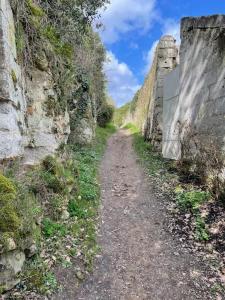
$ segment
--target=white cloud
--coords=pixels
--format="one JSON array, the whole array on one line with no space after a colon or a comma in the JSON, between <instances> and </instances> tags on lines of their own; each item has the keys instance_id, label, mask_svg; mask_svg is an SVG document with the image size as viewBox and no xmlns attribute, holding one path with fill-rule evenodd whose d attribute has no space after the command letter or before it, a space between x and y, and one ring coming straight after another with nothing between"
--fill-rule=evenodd
<instances>
[{"instance_id":1,"label":"white cloud","mask_svg":"<svg viewBox=\"0 0 225 300\"><path fill-rule=\"evenodd\" d=\"M131 32L135 30L140 30L141 32L149 30L153 22L158 16L155 6L156 0L111 0L111 2L108 6L107 9L101 12L102 16L101 20L104 26L105 30L100 33L102 37L104 42L109 43L113 43L120 39L122 35Z\"/></svg>"},{"instance_id":2,"label":"white cloud","mask_svg":"<svg viewBox=\"0 0 225 300\"><path fill-rule=\"evenodd\" d=\"M119 62L118 60L112 52L107 52L107 58L106 62L104 66L104 70L108 81L108 92L111 97L115 100L118 106L120 106L132 99L135 93L140 87L140 86L137 79L134 75L133 73L128 66L128 65L123 62Z\"/></svg>"},{"instance_id":3,"label":"white cloud","mask_svg":"<svg viewBox=\"0 0 225 300\"><path fill-rule=\"evenodd\" d=\"M178 22L172 19L166 19L163 24L162 31L164 36L165 35L172 35L176 40L178 45L179 43L180 45L180 22Z\"/></svg>"}]
</instances>

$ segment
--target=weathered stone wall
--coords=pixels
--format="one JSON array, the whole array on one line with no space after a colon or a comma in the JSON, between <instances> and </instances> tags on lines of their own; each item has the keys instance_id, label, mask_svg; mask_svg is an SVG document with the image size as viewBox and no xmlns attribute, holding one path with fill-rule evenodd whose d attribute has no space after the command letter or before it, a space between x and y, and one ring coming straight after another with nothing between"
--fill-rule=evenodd
<instances>
[{"instance_id":1,"label":"weathered stone wall","mask_svg":"<svg viewBox=\"0 0 225 300\"><path fill-rule=\"evenodd\" d=\"M66 142L69 134L69 116L67 112L57 115L46 106L50 98L57 103L57 96L54 90L54 84L53 77L48 67L48 62L46 62L45 67L41 66L30 69L29 76L24 74L17 62L17 53L16 49L14 20L11 8L8 0L0 0L0 96L0 160L14 158L19 156L24 157L24 164L37 164L44 156L54 153L61 143Z\"/></svg>"},{"instance_id":2,"label":"weathered stone wall","mask_svg":"<svg viewBox=\"0 0 225 300\"><path fill-rule=\"evenodd\" d=\"M171 36L163 36L157 46L155 55L156 57L156 65L154 82L148 109L147 118L145 125L144 134L146 139L151 141L152 144L159 149L161 149L162 143L163 119L163 88L164 76L167 74L177 66L178 50L176 44L176 40Z\"/></svg>"},{"instance_id":3,"label":"weathered stone wall","mask_svg":"<svg viewBox=\"0 0 225 300\"><path fill-rule=\"evenodd\" d=\"M175 69L165 76L164 80L163 93L164 97L163 98L163 136L162 153L165 158L175 159L179 159L181 155L180 139L179 132L180 127L179 124L179 114L177 109L179 101L179 88L180 72L180 68L178 65Z\"/></svg>"},{"instance_id":4,"label":"weathered stone wall","mask_svg":"<svg viewBox=\"0 0 225 300\"><path fill-rule=\"evenodd\" d=\"M25 149L24 162L26 164L32 165L37 163L47 155L54 153L61 143L65 143L67 140L70 132L69 115L67 111L63 113L57 114L53 105L59 100L54 89L54 84L53 77L50 70L42 71L44 70L34 69L30 70L30 76L26 78L26 95L27 105L28 105L26 114L27 124L27 135L26 137L27 141Z\"/></svg>"},{"instance_id":5,"label":"weathered stone wall","mask_svg":"<svg viewBox=\"0 0 225 300\"><path fill-rule=\"evenodd\" d=\"M0 3L0 159L19 156L24 153L24 142L23 137L26 133L25 119L24 119L26 108L26 103L24 95L24 83L20 67L19 66L16 61L17 57L15 38L15 31L13 15L8 0L1 0Z\"/></svg>"},{"instance_id":6,"label":"weathered stone wall","mask_svg":"<svg viewBox=\"0 0 225 300\"><path fill-rule=\"evenodd\" d=\"M165 157L178 159L194 155L200 151L209 149L212 145L218 150L224 150L225 126L224 127L225 104L225 16L221 15L196 18L184 18L181 22L180 72L178 77L171 74L165 78L164 99L164 138L163 153ZM168 101L170 97L170 91L174 85L176 92L179 87L179 102L175 91L172 96L176 96L176 100L170 102L172 107L168 112ZM174 130L175 132L175 143L171 143L174 139ZM177 148L175 153L173 147Z\"/></svg>"},{"instance_id":7,"label":"weathered stone wall","mask_svg":"<svg viewBox=\"0 0 225 300\"><path fill-rule=\"evenodd\" d=\"M147 117L149 104L153 96L154 87L157 61L157 59L155 55L154 60L151 69L145 80L144 84L140 90L133 110L132 112L132 108L126 118L125 123L134 123L144 134L144 127Z\"/></svg>"},{"instance_id":8,"label":"weathered stone wall","mask_svg":"<svg viewBox=\"0 0 225 300\"><path fill-rule=\"evenodd\" d=\"M130 110L124 119L124 125L128 123L132 123L136 125L142 132L146 139L150 140L157 146L161 147L162 137L162 128L163 98L163 79L165 74L166 74L175 68L177 64L178 50L175 43L175 39L171 36L165 36L161 38L158 44L154 55L154 59L149 73L146 78L144 84L138 93L137 99L133 100Z\"/></svg>"}]
</instances>

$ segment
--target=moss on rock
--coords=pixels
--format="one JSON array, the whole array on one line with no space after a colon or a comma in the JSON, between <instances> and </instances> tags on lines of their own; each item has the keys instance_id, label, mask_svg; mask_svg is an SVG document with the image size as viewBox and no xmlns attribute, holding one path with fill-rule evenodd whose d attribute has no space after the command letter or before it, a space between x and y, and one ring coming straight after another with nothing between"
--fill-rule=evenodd
<instances>
[{"instance_id":1,"label":"moss on rock","mask_svg":"<svg viewBox=\"0 0 225 300\"><path fill-rule=\"evenodd\" d=\"M3 193L10 194L14 197L15 197L16 193L16 189L14 183L13 185L12 181L7 178L1 174L0 175L0 194L5 194Z\"/></svg>"},{"instance_id":2,"label":"moss on rock","mask_svg":"<svg viewBox=\"0 0 225 300\"><path fill-rule=\"evenodd\" d=\"M21 225L21 221L16 211L14 206L10 204L7 204L0 209L0 231L3 232L14 232L18 230Z\"/></svg>"}]
</instances>

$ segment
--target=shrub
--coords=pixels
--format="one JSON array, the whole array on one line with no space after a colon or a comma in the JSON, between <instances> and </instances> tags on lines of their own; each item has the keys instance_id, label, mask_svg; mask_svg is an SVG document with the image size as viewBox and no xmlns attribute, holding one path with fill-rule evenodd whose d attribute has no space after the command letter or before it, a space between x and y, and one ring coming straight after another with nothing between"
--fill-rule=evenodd
<instances>
[{"instance_id":1,"label":"shrub","mask_svg":"<svg viewBox=\"0 0 225 300\"><path fill-rule=\"evenodd\" d=\"M87 210L83 207L81 206L83 206L79 200L79 202L73 199L73 200L70 201L68 207L69 212L71 217L77 217L79 219L85 219L87 216Z\"/></svg>"},{"instance_id":2,"label":"shrub","mask_svg":"<svg viewBox=\"0 0 225 300\"><path fill-rule=\"evenodd\" d=\"M14 206L10 204L3 206L0 210L0 231L3 232L14 232L18 230L21 225L21 221L16 211Z\"/></svg>"},{"instance_id":3,"label":"shrub","mask_svg":"<svg viewBox=\"0 0 225 300\"><path fill-rule=\"evenodd\" d=\"M4 194L5 193L10 194L15 197L16 193L16 189L14 185L11 180L10 180L1 174L0 175L0 194Z\"/></svg>"},{"instance_id":4,"label":"shrub","mask_svg":"<svg viewBox=\"0 0 225 300\"><path fill-rule=\"evenodd\" d=\"M102 127L106 127L107 124L111 122L112 118L113 118L114 108L113 106L106 103L102 105L98 113L97 120L99 126Z\"/></svg>"},{"instance_id":5,"label":"shrub","mask_svg":"<svg viewBox=\"0 0 225 300\"><path fill-rule=\"evenodd\" d=\"M52 221L51 219L47 218L45 219L44 219L42 223L43 227L42 228L43 234L47 237L51 237L57 234L58 235L63 236L65 235L67 231L66 227L62 224L57 223Z\"/></svg>"},{"instance_id":6,"label":"shrub","mask_svg":"<svg viewBox=\"0 0 225 300\"><path fill-rule=\"evenodd\" d=\"M194 190L188 191L178 190L177 192L176 199L178 203L182 208L187 209L198 209L200 205L209 199L210 195L209 193L204 191L198 190Z\"/></svg>"},{"instance_id":7,"label":"shrub","mask_svg":"<svg viewBox=\"0 0 225 300\"><path fill-rule=\"evenodd\" d=\"M116 126L121 127L124 123L125 118L129 112L130 110L130 105L132 104L128 103L122 106L123 107L118 108L115 110L113 118L113 122L114 122Z\"/></svg>"},{"instance_id":8,"label":"shrub","mask_svg":"<svg viewBox=\"0 0 225 300\"><path fill-rule=\"evenodd\" d=\"M208 241L209 239L209 234L206 228L206 225L204 219L200 216L198 215L195 220L195 227L196 227L195 231L195 235L198 240L203 241Z\"/></svg>"}]
</instances>

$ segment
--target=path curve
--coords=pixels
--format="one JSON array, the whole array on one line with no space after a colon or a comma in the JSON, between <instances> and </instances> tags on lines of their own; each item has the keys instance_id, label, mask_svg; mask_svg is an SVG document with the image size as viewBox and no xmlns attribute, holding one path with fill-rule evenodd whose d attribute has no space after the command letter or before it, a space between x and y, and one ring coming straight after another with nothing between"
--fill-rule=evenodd
<instances>
[{"instance_id":1,"label":"path curve","mask_svg":"<svg viewBox=\"0 0 225 300\"><path fill-rule=\"evenodd\" d=\"M102 195L101 222L99 236L99 242L102 248L101 254L97 259L94 272L90 277L81 287L74 299L85 300L134 300L138 299L159 300L182 300L211 299L204 292L200 274L201 267L198 261L184 250L181 245L165 229L167 218L165 206L154 194L152 183L138 163L136 155L132 147L132 137L125 131L121 130L109 139L108 146L101 167L101 183Z\"/></svg>"}]
</instances>

